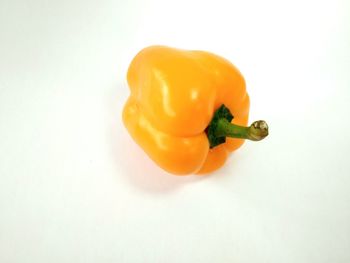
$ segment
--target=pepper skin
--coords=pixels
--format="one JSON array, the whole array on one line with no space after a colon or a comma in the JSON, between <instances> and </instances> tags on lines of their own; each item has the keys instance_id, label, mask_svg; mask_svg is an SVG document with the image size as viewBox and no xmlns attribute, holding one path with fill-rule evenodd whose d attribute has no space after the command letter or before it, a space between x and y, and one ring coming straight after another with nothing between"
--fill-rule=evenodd
<instances>
[{"instance_id":1,"label":"pepper skin","mask_svg":"<svg viewBox=\"0 0 350 263\"><path fill-rule=\"evenodd\" d=\"M165 170L176 175L201 174L208 173L217 169L222 166L230 153L240 147L245 139L227 138L225 142L215 147L211 148L207 137L206 130L213 117L215 112L221 105L225 105L234 117L232 123L245 126L248 122L249 106L249 97L246 91L244 78L236 67L224 58L205 51L190 51L162 46L150 46L140 51L133 59L128 69L127 78L131 93L123 109L123 122L133 139L139 144L152 160Z\"/></svg>"}]
</instances>

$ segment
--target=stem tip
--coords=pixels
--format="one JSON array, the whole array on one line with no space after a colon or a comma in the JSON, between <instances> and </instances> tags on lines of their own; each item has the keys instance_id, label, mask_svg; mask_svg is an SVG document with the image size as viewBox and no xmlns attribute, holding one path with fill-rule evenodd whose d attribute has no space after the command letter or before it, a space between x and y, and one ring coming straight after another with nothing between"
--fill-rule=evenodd
<instances>
[{"instance_id":1,"label":"stem tip","mask_svg":"<svg viewBox=\"0 0 350 263\"><path fill-rule=\"evenodd\" d=\"M268 126L266 122L262 120L259 120L252 123L249 128L249 139L255 141L259 141L263 139L267 136L268 136Z\"/></svg>"}]
</instances>

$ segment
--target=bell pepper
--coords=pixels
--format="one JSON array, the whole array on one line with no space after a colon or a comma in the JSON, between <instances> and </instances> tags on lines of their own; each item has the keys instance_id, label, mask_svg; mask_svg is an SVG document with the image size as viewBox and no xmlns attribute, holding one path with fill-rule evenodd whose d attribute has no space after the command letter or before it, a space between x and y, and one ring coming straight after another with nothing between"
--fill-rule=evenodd
<instances>
[{"instance_id":1,"label":"bell pepper","mask_svg":"<svg viewBox=\"0 0 350 263\"><path fill-rule=\"evenodd\" d=\"M243 143L245 139L256 141L262 139L268 135L268 127L265 121L257 121L247 127L249 108L249 97L246 91L244 78L236 67L225 59L217 55L203 51L189 51L163 46L150 46L140 51L133 59L128 69L127 80L131 93L123 109L123 122L131 136L143 149L155 163L168 172L179 175L198 174L208 173L217 169L225 163L229 153L239 148Z\"/></svg>"}]
</instances>

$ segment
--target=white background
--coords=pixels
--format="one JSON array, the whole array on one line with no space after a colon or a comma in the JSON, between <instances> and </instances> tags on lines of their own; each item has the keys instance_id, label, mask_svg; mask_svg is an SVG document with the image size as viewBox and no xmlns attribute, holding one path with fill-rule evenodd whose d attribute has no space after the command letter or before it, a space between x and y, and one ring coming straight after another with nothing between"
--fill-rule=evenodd
<instances>
[{"instance_id":1,"label":"white background","mask_svg":"<svg viewBox=\"0 0 350 263\"><path fill-rule=\"evenodd\" d=\"M350 4L347 0L241 1L120 1L65 0L61 1L35 0L0 0L0 263L81 262L181 263L186 262L296 262L301 263L350 262L350 108ZM260 143L248 142L231 156L223 168L208 176L175 177L157 168L131 139L121 123L121 111L128 94L125 76L129 62L140 49L151 44L161 44L188 49L208 50L230 59L244 74L251 99L251 120L264 119L270 124L270 136Z\"/></svg>"}]
</instances>

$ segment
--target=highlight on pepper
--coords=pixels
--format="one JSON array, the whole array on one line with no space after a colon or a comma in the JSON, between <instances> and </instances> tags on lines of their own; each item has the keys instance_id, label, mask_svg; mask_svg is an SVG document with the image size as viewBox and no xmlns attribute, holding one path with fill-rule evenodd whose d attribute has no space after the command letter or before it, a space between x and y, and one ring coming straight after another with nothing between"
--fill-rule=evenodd
<instances>
[{"instance_id":1,"label":"highlight on pepper","mask_svg":"<svg viewBox=\"0 0 350 263\"><path fill-rule=\"evenodd\" d=\"M179 175L202 174L211 172L221 167L225 162L230 152L235 151L244 143L245 139L256 141L264 139L268 134L268 126L266 122L261 120L254 122L247 127L249 110L249 97L246 91L245 80L237 68L227 60L215 54L203 51L190 51L163 46L150 46L142 50L133 58L127 73L127 79L130 90L130 95L123 109L123 122L131 136L156 164L168 172Z\"/></svg>"}]
</instances>

